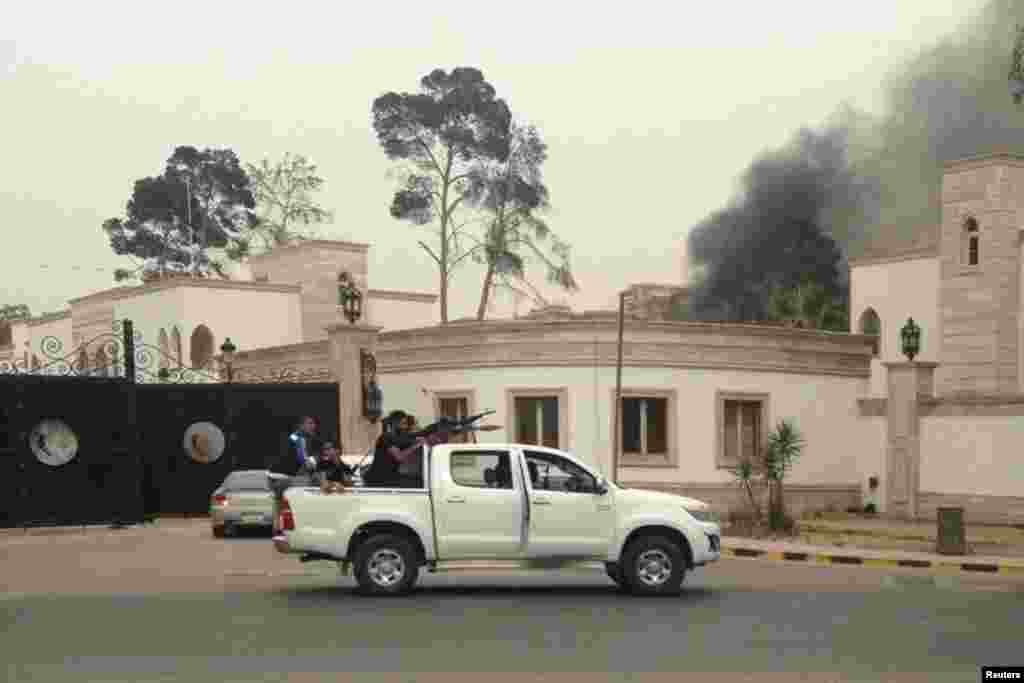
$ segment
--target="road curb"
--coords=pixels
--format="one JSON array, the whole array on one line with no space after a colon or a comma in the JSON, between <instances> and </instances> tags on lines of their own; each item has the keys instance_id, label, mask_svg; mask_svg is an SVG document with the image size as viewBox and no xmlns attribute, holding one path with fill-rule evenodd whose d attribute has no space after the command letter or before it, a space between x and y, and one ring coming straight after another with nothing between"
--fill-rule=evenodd
<instances>
[{"instance_id":1,"label":"road curb","mask_svg":"<svg viewBox=\"0 0 1024 683\"><path fill-rule=\"evenodd\" d=\"M892 567L979 574L1017 574L1024 575L1024 564L963 562L954 560L944 561L891 558L882 558L849 554L817 553L778 551L739 547L722 548L722 556L743 559L759 559L810 564L880 567Z\"/></svg>"}]
</instances>

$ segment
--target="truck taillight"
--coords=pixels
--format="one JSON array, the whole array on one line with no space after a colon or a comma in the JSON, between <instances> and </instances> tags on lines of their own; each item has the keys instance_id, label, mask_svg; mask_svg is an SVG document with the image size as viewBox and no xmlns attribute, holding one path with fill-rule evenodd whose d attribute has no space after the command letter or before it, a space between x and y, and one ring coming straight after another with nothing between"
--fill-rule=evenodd
<instances>
[{"instance_id":1,"label":"truck taillight","mask_svg":"<svg viewBox=\"0 0 1024 683\"><path fill-rule=\"evenodd\" d=\"M227 495L216 495L212 497L211 502L213 506L223 506L227 505Z\"/></svg>"},{"instance_id":2,"label":"truck taillight","mask_svg":"<svg viewBox=\"0 0 1024 683\"><path fill-rule=\"evenodd\" d=\"M295 529L293 513L287 500L283 499L279 503L277 523L276 526L279 530L287 531L291 531Z\"/></svg>"}]
</instances>

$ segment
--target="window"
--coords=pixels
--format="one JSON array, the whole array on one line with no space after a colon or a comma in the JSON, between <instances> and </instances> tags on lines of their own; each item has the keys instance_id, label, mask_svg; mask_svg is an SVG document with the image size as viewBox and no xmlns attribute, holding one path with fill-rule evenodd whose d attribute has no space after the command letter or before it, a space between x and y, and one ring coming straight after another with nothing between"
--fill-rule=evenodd
<instances>
[{"instance_id":1,"label":"window","mask_svg":"<svg viewBox=\"0 0 1024 683\"><path fill-rule=\"evenodd\" d=\"M518 443L538 445L554 448L558 448L558 402L557 397L518 397L515 399L516 439Z\"/></svg>"},{"instance_id":2,"label":"window","mask_svg":"<svg viewBox=\"0 0 1024 683\"><path fill-rule=\"evenodd\" d=\"M223 488L229 491L269 491L269 486L266 472L261 471L247 471L243 472L234 472L229 475L223 484Z\"/></svg>"},{"instance_id":3,"label":"window","mask_svg":"<svg viewBox=\"0 0 1024 683\"><path fill-rule=\"evenodd\" d=\"M453 481L459 486L477 488L512 489L513 485L510 457L509 453L498 451L456 451L451 454L450 465L450 473Z\"/></svg>"},{"instance_id":4,"label":"window","mask_svg":"<svg viewBox=\"0 0 1024 683\"><path fill-rule=\"evenodd\" d=\"M654 398L622 397L622 427L621 440L623 453L627 454L667 456L668 449L667 436L667 398Z\"/></svg>"},{"instance_id":5,"label":"window","mask_svg":"<svg viewBox=\"0 0 1024 683\"><path fill-rule=\"evenodd\" d=\"M595 494L597 490L596 480L593 475L566 458L552 454L526 450L525 455L531 482L531 487L535 490L553 491L571 493Z\"/></svg>"},{"instance_id":6,"label":"window","mask_svg":"<svg viewBox=\"0 0 1024 683\"><path fill-rule=\"evenodd\" d=\"M210 329L206 326L201 324L194 331L191 336L190 349L191 364L193 369L203 369L212 361L214 353L214 338Z\"/></svg>"},{"instance_id":7,"label":"window","mask_svg":"<svg viewBox=\"0 0 1024 683\"><path fill-rule=\"evenodd\" d=\"M171 333L171 349L172 355L178 367L183 367L183 351L181 334L177 326L174 326Z\"/></svg>"},{"instance_id":8,"label":"window","mask_svg":"<svg viewBox=\"0 0 1024 683\"><path fill-rule=\"evenodd\" d=\"M756 460L762 454L767 418L767 405L768 399L766 394L742 394L720 393L718 399L718 445L717 463L719 467L733 467L745 459Z\"/></svg>"},{"instance_id":9,"label":"window","mask_svg":"<svg viewBox=\"0 0 1024 683\"><path fill-rule=\"evenodd\" d=\"M13 336L11 324L4 322L0 322L0 347L8 347L13 346Z\"/></svg>"},{"instance_id":10,"label":"window","mask_svg":"<svg viewBox=\"0 0 1024 683\"><path fill-rule=\"evenodd\" d=\"M565 450L568 448L568 388L555 388L522 389L516 388L506 390L507 408L506 428L510 439L517 443L541 446Z\"/></svg>"},{"instance_id":11,"label":"window","mask_svg":"<svg viewBox=\"0 0 1024 683\"><path fill-rule=\"evenodd\" d=\"M868 335L876 337L873 349L874 355L878 356L880 352L881 322L877 313L873 308L869 308L864 311L860 317L859 330L861 334Z\"/></svg>"},{"instance_id":12,"label":"window","mask_svg":"<svg viewBox=\"0 0 1024 683\"><path fill-rule=\"evenodd\" d=\"M159 369L169 369L169 359L171 356L171 350L170 341L166 331L162 328L161 328L158 335L158 345L160 354L159 363Z\"/></svg>"},{"instance_id":13,"label":"window","mask_svg":"<svg viewBox=\"0 0 1024 683\"><path fill-rule=\"evenodd\" d=\"M474 413L475 409L475 393L472 389L463 391L443 391L435 392L434 412L438 420L443 417L456 419L464 418ZM463 433L452 437L451 443L464 443L471 442L470 434Z\"/></svg>"},{"instance_id":14,"label":"window","mask_svg":"<svg viewBox=\"0 0 1024 683\"><path fill-rule=\"evenodd\" d=\"M619 443L619 466L631 467L675 467L678 463L676 441L677 400L675 390L655 389L623 388L619 413L618 433ZM615 420L615 390L611 389L611 420ZM614 439L616 426L612 424L611 438Z\"/></svg>"},{"instance_id":15,"label":"window","mask_svg":"<svg viewBox=\"0 0 1024 683\"><path fill-rule=\"evenodd\" d=\"M963 228L963 245L962 262L968 266L978 266L980 261L980 235L979 226L975 218L969 217L964 221Z\"/></svg>"}]
</instances>

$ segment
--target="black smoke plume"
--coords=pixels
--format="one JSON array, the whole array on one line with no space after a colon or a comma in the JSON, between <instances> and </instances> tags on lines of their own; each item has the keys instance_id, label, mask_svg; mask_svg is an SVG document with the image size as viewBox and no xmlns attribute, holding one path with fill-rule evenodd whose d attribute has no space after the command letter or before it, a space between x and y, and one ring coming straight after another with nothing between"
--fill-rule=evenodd
<instances>
[{"instance_id":1,"label":"black smoke plume","mask_svg":"<svg viewBox=\"0 0 1024 683\"><path fill-rule=\"evenodd\" d=\"M740 194L728 207L712 214L690 231L687 250L696 276L690 299L690 314L697 319L741 321L765 319L769 286L789 286L805 278L813 279L838 297L845 296L848 258L866 253L934 243L938 233L942 166L944 161L1002 150L1024 152L1024 108L1017 107L1011 98L1007 78L1017 25L1024 22L1024 0L992 0L951 35L923 49L884 81L886 107L877 119L845 106L821 130L802 129L786 147L760 155L743 174Z\"/></svg>"}]
</instances>

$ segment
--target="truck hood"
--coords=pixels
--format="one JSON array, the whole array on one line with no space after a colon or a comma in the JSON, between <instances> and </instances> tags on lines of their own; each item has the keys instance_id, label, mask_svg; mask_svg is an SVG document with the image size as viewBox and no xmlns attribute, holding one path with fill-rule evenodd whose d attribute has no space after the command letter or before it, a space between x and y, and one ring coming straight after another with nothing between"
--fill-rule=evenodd
<instances>
[{"instance_id":1,"label":"truck hood","mask_svg":"<svg viewBox=\"0 0 1024 683\"><path fill-rule=\"evenodd\" d=\"M703 510L709 507L706 502L683 496L662 492L639 489L628 488L616 490L616 498L628 504L649 504L669 506L679 506L695 510Z\"/></svg>"}]
</instances>

